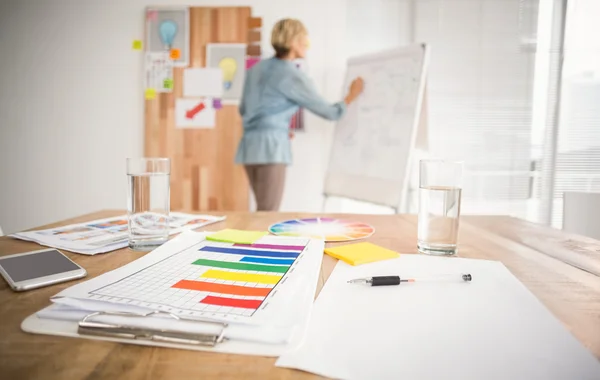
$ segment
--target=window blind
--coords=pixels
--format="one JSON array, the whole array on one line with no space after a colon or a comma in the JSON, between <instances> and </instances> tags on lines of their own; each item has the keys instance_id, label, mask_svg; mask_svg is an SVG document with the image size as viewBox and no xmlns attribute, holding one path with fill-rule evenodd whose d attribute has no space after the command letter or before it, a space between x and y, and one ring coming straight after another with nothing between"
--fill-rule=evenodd
<instances>
[{"instance_id":1,"label":"window blind","mask_svg":"<svg viewBox=\"0 0 600 380\"><path fill-rule=\"evenodd\" d=\"M430 154L436 157L465 161L465 174L463 192L463 213L501 213L532 219L528 204L532 196L532 118L538 0L421 0L414 2L414 40L431 45L431 56L428 74L429 140Z\"/></svg>"}]
</instances>

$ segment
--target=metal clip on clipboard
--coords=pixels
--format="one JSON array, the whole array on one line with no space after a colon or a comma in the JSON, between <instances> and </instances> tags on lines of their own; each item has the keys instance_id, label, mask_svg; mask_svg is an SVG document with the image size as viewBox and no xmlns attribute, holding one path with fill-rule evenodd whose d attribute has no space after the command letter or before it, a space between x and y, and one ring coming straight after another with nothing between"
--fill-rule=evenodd
<instances>
[{"instance_id":1,"label":"metal clip on clipboard","mask_svg":"<svg viewBox=\"0 0 600 380\"><path fill-rule=\"evenodd\" d=\"M152 329L93 321L91 319L96 316L103 315L123 316L132 317L147 317L156 314L164 314L178 320L183 320L175 314L162 311L153 311L145 314L139 314L128 312L96 312L86 315L78 324L78 333L84 335L90 335L121 338L131 339L150 340L171 343L197 345L213 347L224 340L224 332L228 324L214 321L199 321L199 322L215 324L223 326L218 334L210 334L188 333L177 331L158 329Z\"/></svg>"}]
</instances>

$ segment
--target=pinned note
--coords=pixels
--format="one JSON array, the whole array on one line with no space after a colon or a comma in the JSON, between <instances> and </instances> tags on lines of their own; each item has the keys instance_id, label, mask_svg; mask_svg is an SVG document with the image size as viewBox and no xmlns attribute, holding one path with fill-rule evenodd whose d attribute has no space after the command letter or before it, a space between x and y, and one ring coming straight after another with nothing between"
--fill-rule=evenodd
<instances>
[{"instance_id":1,"label":"pinned note","mask_svg":"<svg viewBox=\"0 0 600 380\"><path fill-rule=\"evenodd\" d=\"M260 61L260 58L258 57L247 57L246 60L245 65L246 69L250 69L251 68Z\"/></svg>"},{"instance_id":2,"label":"pinned note","mask_svg":"<svg viewBox=\"0 0 600 380\"><path fill-rule=\"evenodd\" d=\"M244 244L252 244L264 236L268 234L268 232L260 231L250 231L230 229L225 229L220 231L213 234L207 236L207 240L219 242L233 243Z\"/></svg>"},{"instance_id":3,"label":"pinned note","mask_svg":"<svg viewBox=\"0 0 600 380\"><path fill-rule=\"evenodd\" d=\"M153 88L149 88L145 90L145 99L149 100L157 98L156 97L156 90Z\"/></svg>"},{"instance_id":4,"label":"pinned note","mask_svg":"<svg viewBox=\"0 0 600 380\"><path fill-rule=\"evenodd\" d=\"M155 21L157 20L158 12L155 10L151 10L147 11L147 20L151 21Z\"/></svg>"},{"instance_id":5,"label":"pinned note","mask_svg":"<svg viewBox=\"0 0 600 380\"><path fill-rule=\"evenodd\" d=\"M219 99L215 98L214 100L213 98L213 108L217 110L222 108L222 104L221 99Z\"/></svg>"},{"instance_id":6,"label":"pinned note","mask_svg":"<svg viewBox=\"0 0 600 380\"><path fill-rule=\"evenodd\" d=\"M181 54L180 49L171 49L170 53L170 57L172 60L176 60L180 58L181 56Z\"/></svg>"},{"instance_id":7,"label":"pinned note","mask_svg":"<svg viewBox=\"0 0 600 380\"><path fill-rule=\"evenodd\" d=\"M362 243L351 244L324 249L325 253L333 257L346 262L351 265L359 265L367 263L396 258L400 256L397 252L384 248L368 242L360 242Z\"/></svg>"},{"instance_id":8,"label":"pinned note","mask_svg":"<svg viewBox=\"0 0 600 380\"><path fill-rule=\"evenodd\" d=\"M141 40L134 40L132 43L132 49L135 50L142 50L143 44Z\"/></svg>"},{"instance_id":9,"label":"pinned note","mask_svg":"<svg viewBox=\"0 0 600 380\"><path fill-rule=\"evenodd\" d=\"M171 78L165 78L163 83L163 87L166 89L173 89L173 79Z\"/></svg>"}]
</instances>

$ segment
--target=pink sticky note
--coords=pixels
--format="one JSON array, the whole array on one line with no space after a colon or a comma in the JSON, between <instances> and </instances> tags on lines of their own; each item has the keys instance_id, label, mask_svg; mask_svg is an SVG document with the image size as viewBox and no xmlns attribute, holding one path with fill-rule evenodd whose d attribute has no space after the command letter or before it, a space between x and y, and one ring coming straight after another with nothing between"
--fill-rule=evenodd
<instances>
[{"instance_id":1,"label":"pink sticky note","mask_svg":"<svg viewBox=\"0 0 600 380\"><path fill-rule=\"evenodd\" d=\"M154 21L158 20L157 19L157 15L158 15L156 10L149 10L147 13L147 20Z\"/></svg>"},{"instance_id":2,"label":"pink sticky note","mask_svg":"<svg viewBox=\"0 0 600 380\"><path fill-rule=\"evenodd\" d=\"M213 99L213 108L217 110L222 108L222 104L220 99Z\"/></svg>"},{"instance_id":3,"label":"pink sticky note","mask_svg":"<svg viewBox=\"0 0 600 380\"><path fill-rule=\"evenodd\" d=\"M253 66L260 61L260 58L254 57L248 57L246 60L246 69L250 69Z\"/></svg>"}]
</instances>

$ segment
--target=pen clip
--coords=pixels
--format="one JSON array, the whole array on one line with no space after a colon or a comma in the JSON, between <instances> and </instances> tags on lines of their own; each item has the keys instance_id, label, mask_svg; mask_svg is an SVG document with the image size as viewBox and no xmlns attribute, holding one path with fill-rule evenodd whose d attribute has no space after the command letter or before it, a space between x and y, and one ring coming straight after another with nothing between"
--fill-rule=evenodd
<instances>
[{"instance_id":1,"label":"pen clip","mask_svg":"<svg viewBox=\"0 0 600 380\"><path fill-rule=\"evenodd\" d=\"M96 312L86 315L78 324L78 334L122 338L138 340L149 340L165 342L207 346L212 347L224 340L224 334L227 324L214 321L191 321L216 324L223 326L218 334L209 334L191 333L162 329L141 328L133 326L106 323L92 320L95 316L104 315L135 317L146 317L158 314L163 314L177 320L181 320L181 318L174 314L162 311L154 311L147 313L115 312Z\"/></svg>"}]
</instances>

